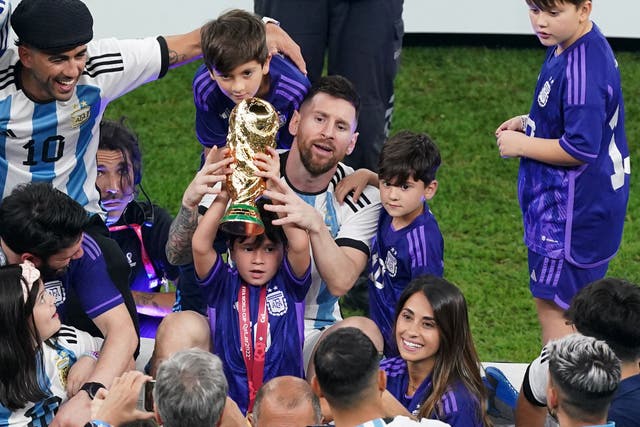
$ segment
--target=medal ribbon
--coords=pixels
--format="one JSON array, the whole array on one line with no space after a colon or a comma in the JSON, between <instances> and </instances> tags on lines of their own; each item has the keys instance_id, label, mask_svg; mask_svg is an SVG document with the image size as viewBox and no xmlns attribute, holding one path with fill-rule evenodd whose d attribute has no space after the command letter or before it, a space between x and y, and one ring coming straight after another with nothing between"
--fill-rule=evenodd
<instances>
[{"instance_id":1,"label":"medal ribbon","mask_svg":"<svg viewBox=\"0 0 640 427\"><path fill-rule=\"evenodd\" d=\"M257 392L263 382L266 349L268 329L268 323L266 303L266 299L267 285L262 286L260 292L255 345L253 344L249 302L249 290L247 284L241 284L238 295L238 317L240 329L240 335L241 351L246 367L249 392L249 399L248 412L252 411L254 401Z\"/></svg>"}]
</instances>

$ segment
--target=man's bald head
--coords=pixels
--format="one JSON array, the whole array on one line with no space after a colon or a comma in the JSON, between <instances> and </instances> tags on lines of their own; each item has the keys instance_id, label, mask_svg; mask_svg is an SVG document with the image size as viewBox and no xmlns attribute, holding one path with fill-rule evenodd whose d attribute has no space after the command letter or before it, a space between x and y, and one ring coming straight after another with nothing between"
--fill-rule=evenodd
<instances>
[{"instance_id":1,"label":"man's bald head","mask_svg":"<svg viewBox=\"0 0 640 427\"><path fill-rule=\"evenodd\" d=\"M299 378L291 376L281 376L273 379L264 384L258 391L254 405L252 419L254 427L294 427L318 424L321 422L321 413L319 400L307 382Z\"/></svg>"}]
</instances>

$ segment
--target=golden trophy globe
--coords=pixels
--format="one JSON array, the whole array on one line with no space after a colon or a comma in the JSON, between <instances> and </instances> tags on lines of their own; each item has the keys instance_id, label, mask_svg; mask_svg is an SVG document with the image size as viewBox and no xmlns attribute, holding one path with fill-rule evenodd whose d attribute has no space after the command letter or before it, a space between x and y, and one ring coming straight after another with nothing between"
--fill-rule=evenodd
<instances>
[{"instance_id":1,"label":"golden trophy globe","mask_svg":"<svg viewBox=\"0 0 640 427\"><path fill-rule=\"evenodd\" d=\"M229 131L227 137L227 145L234 160L231 166L232 172L227 178L227 189L230 195L231 203L220 223L221 230L234 235L251 236L262 234L264 230L264 225L259 214L256 201L262 194L266 186L265 180L255 175L257 169L253 161L255 154L259 152L265 152L268 147L276 147L276 134L279 128L279 121L278 114L270 103L258 98L250 98L242 101L232 110L229 120Z\"/></svg>"}]
</instances>

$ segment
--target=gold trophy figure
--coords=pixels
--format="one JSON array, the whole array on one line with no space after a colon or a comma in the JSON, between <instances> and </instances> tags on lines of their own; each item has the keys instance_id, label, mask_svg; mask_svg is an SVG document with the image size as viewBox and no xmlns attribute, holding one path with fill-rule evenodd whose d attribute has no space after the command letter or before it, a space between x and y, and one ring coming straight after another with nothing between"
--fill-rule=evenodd
<instances>
[{"instance_id":1,"label":"gold trophy figure","mask_svg":"<svg viewBox=\"0 0 640 427\"><path fill-rule=\"evenodd\" d=\"M265 152L267 147L276 147L275 137L279 127L278 114L270 103L258 98L249 98L241 102L232 110L229 121L229 131L227 137L227 145L235 161L231 164L232 172L228 177L226 184L231 199L231 203L220 223L221 230L231 234L247 236L258 235L264 233L264 225L257 210L256 201L262 194L266 185L263 179L255 175L256 167L253 161L255 154L259 152Z\"/></svg>"}]
</instances>

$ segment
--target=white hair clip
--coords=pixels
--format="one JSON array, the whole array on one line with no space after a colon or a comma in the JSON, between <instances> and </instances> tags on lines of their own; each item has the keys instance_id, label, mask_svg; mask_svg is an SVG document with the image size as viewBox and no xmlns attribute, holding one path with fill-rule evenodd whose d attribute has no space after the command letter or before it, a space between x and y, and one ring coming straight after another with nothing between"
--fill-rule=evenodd
<instances>
[{"instance_id":1,"label":"white hair clip","mask_svg":"<svg viewBox=\"0 0 640 427\"><path fill-rule=\"evenodd\" d=\"M22 275L26 284L23 281L23 290L24 302L27 303L29 293L34 285L40 278L40 272L34 265L31 261L25 260L20 266L22 270Z\"/></svg>"}]
</instances>

